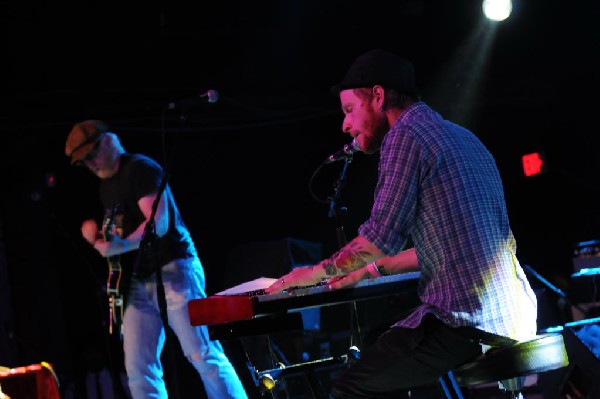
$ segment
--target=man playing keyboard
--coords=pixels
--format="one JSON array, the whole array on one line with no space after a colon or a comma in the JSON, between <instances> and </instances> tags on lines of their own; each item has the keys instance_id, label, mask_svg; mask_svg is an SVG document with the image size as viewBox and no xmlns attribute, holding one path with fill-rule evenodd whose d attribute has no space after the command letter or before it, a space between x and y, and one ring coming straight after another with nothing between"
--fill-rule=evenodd
<instances>
[{"instance_id":1,"label":"man playing keyboard","mask_svg":"<svg viewBox=\"0 0 600 399\"><path fill-rule=\"evenodd\" d=\"M493 157L473 133L445 119L419 98L412 64L403 58L383 50L372 50L355 59L341 83L331 89L339 96L344 117L342 127L365 154L380 153L378 181L370 216L359 228L358 235L336 253L316 265L293 269L266 289L267 294L291 287L313 285L325 279L335 289L354 284L362 279L420 268L418 293L421 304L387 330L333 383L331 398L390 398L407 397L411 388L433 384L449 370L480 355L483 347L526 339L535 335L537 310L536 298L516 257L516 244L509 223L501 179ZM410 240L415 248L406 249Z\"/></svg>"}]
</instances>

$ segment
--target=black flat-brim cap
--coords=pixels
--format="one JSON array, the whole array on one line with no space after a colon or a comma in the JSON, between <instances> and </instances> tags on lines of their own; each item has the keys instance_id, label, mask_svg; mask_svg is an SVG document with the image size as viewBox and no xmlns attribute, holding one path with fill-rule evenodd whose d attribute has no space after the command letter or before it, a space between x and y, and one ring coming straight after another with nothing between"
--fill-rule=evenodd
<instances>
[{"instance_id":1,"label":"black flat-brim cap","mask_svg":"<svg viewBox=\"0 0 600 399\"><path fill-rule=\"evenodd\" d=\"M404 94L418 96L418 91L416 87L414 67L411 62L402 57L390 52L379 49L375 49L367 52L357 58L351 65L346 74L341 82L331 88L332 94L339 94L340 91L348 89L357 88L372 87L376 85L380 85L385 88L389 88L396 89Z\"/></svg>"}]
</instances>

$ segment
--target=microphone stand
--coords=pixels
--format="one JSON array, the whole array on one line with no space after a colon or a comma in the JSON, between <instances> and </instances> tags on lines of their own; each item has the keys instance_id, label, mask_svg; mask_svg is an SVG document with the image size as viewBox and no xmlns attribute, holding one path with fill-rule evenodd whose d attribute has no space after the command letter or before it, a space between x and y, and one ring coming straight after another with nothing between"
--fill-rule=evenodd
<instances>
[{"instance_id":1,"label":"microphone stand","mask_svg":"<svg viewBox=\"0 0 600 399\"><path fill-rule=\"evenodd\" d=\"M166 188L169 175L164 171L162 177L155 199L152 205L151 215L146 223L140 244L138 255L133 270L135 275L139 269L142 258L148 248L152 249L155 256L155 269L156 279L157 299L159 310L165 331L165 338L167 338L169 326L166 299L162 275L161 265L156 257L157 251L157 242L158 238L156 231L155 218L159 202ZM167 354L170 360L171 372L169 373L171 384L172 397L177 398L179 397L175 370L176 364L174 360L174 354L168 339L166 339L165 345L167 349Z\"/></svg>"},{"instance_id":2,"label":"microphone stand","mask_svg":"<svg viewBox=\"0 0 600 399\"><path fill-rule=\"evenodd\" d=\"M560 309L561 313L561 317L564 322L565 316L565 310L567 306L571 306L578 310L584 315L586 314L586 311L577 304L573 303L569 298L562 290L555 286L542 276L528 264L523 264L522 266L524 270L532 275L539 281L542 283L558 296L559 298L557 303Z\"/></svg>"},{"instance_id":3,"label":"microphone stand","mask_svg":"<svg viewBox=\"0 0 600 399\"><path fill-rule=\"evenodd\" d=\"M346 181L347 172L349 165L353 159L352 155L349 155L344 158L344 164L340 173L340 175L334 186L334 191L333 196L328 198L329 202L329 209L328 218L334 218L336 222L336 232L338 249L342 248L347 244L347 240L342 221L342 216L346 215L348 211L346 207L339 206L337 202L341 194L341 191L345 185ZM356 323L354 315L357 313L356 302L352 301L350 304L350 349L355 348L354 341L355 332L354 327Z\"/></svg>"},{"instance_id":4,"label":"microphone stand","mask_svg":"<svg viewBox=\"0 0 600 399\"><path fill-rule=\"evenodd\" d=\"M352 157L346 157L344 161L344 165L338 178L334 186L334 192L333 196L328 198L329 202L329 209L328 218L334 218L336 222L336 232L338 249L340 249L347 244L347 239L345 235L343 224L341 222L342 216L347 213L347 208L338 206L337 201L340 197L342 188L345 186L347 171L349 165L352 160Z\"/></svg>"}]
</instances>

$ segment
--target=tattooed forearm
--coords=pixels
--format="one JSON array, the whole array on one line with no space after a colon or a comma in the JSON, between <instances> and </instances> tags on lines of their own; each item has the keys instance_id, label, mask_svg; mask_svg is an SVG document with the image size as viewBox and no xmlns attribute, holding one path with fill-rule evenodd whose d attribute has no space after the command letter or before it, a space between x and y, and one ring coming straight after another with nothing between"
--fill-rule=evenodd
<instances>
[{"instance_id":1,"label":"tattooed forearm","mask_svg":"<svg viewBox=\"0 0 600 399\"><path fill-rule=\"evenodd\" d=\"M332 261L328 259L322 262L322 266L325 272L328 276L333 276L339 274L339 272Z\"/></svg>"},{"instance_id":2,"label":"tattooed forearm","mask_svg":"<svg viewBox=\"0 0 600 399\"><path fill-rule=\"evenodd\" d=\"M364 266L372 260L375 256L372 252L358 243L352 242L351 243L337 252L328 260L323 263L323 267L328 275L346 274Z\"/></svg>"}]
</instances>

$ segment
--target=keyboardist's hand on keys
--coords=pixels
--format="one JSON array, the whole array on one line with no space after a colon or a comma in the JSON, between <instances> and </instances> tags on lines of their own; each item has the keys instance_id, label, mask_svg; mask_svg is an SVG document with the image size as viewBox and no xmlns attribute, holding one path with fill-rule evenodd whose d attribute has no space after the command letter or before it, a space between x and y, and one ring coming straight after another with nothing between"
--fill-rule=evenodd
<instances>
[{"instance_id":1,"label":"keyboardist's hand on keys","mask_svg":"<svg viewBox=\"0 0 600 399\"><path fill-rule=\"evenodd\" d=\"M356 270L345 275L334 276L327 280L327 283L331 289L338 289L353 286L362 280L371 277L371 276L366 266Z\"/></svg>"},{"instance_id":2,"label":"keyboardist's hand on keys","mask_svg":"<svg viewBox=\"0 0 600 399\"><path fill-rule=\"evenodd\" d=\"M265 293L269 294L282 291L291 287L297 287L312 286L320 283L322 279L326 277L326 275L323 269L319 264L315 266L308 266L296 267L289 273L281 277L270 286L265 289Z\"/></svg>"}]
</instances>

